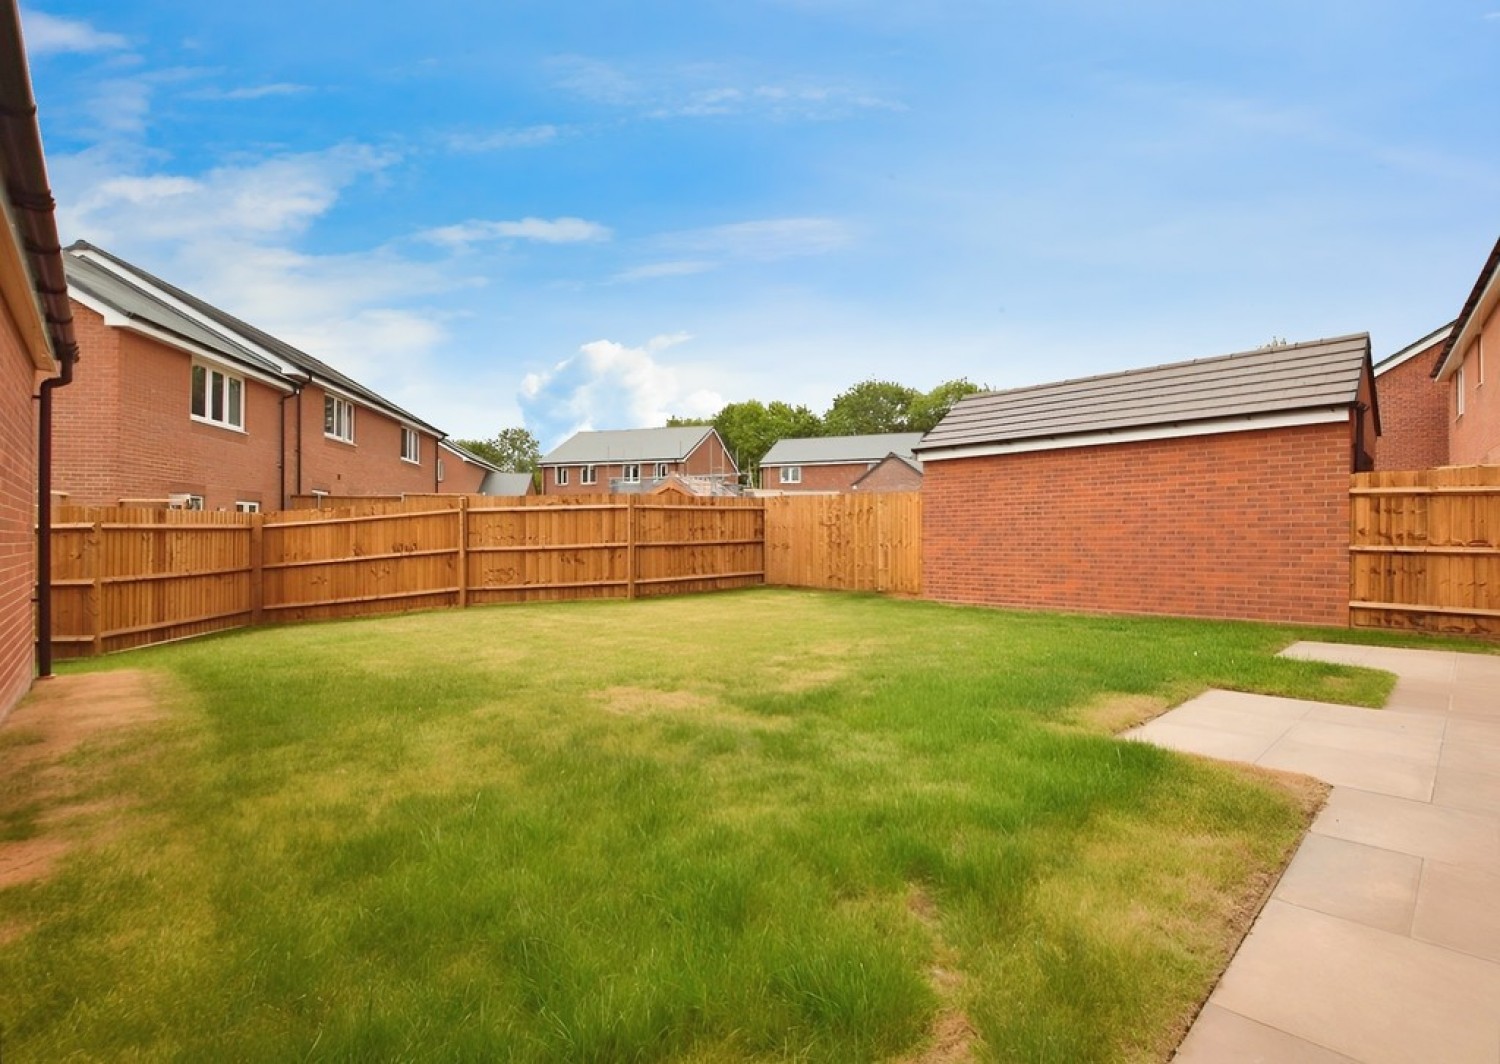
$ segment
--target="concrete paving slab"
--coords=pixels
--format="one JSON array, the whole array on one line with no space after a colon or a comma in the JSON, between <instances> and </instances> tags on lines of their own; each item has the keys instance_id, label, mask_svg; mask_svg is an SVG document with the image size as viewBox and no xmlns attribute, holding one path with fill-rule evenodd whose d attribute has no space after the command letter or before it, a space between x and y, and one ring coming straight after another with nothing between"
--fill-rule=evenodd
<instances>
[{"instance_id":1,"label":"concrete paving slab","mask_svg":"<svg viewBox=\"0 0 1500 1064\"><path fill-rule=\"evenodd\" d=\"M1291 719L1275 714L1260 714L1244 709L1195 702L1184 704L1170 713L1170 723L1182 726L1217 729L1234 734L1275 739L1280 738L1291 727L1299 723L1301 718Z\"/></svg>"},{"instance_id":2,"label":"concrete paving slab","mask_svg":"<svg viewBox=\"0 0 1500 1064\"><path fill-rule=\"evenodd\" d=\"M1370 1064L1409 1064L1414 1061L1443 1061L1449 1064L1493 1064L1500 1059L1500 1021L1494 1009L1500 998L1500 965L1272 899L1268 904L1210 1001L1263 1024Z\"/></svg>"},{"instance_id":3,"label":"concrete paving slab","mask_svg":"<svg viewBox=\"0 0 1500 1064\"><path fill-rule=\"evenodd\" d=\"M1445 767L1440 765L1432 799L1432 804L1500 817L1500 774L1481 772Z\"/></svg>"},{"instance_id":4,"label":"concrete paving slab","mask_svg":"<svg viewBox=\"0 0 1500 1064\"><path fill-rule=\"evenodd\" d=\"M1410 934L1424 862L1418 857L1325 836L1309 835L1299 849L1273 894L1279 900L1397 934Z\"/></svg>"},{"instance_id":5,"label":"concrete paving slab","mask_svg":"<svg viewBox=\"0 0 1500 1064\"><path fill-rule=\"evenodd\" d=\"M1335 788L1311 829L1314 833L1500 874L1500 819L1464 810L1441 807L1418 801L1347 788Z\"/></svg>"},{"instance_id":6,"label":"concrete paving slab","mask_svg":"<svg viewBox=\"0 0 1500 1064\"><path fill-rule=\"evenodd\" d=\"M1183 726L1162 717L1125 734L1124 738L1147 742L1173 750L1227 760L1253 762L1274 742L1273 738L1239 735L1214 728Z\"/></svg>"},{"instance_id":7,"label":"concrete paving slab","mask_svg":"<svg viewBox=\"0 0 1500 1064\"><path fill-rule=\"evenodd\" d=\"M1325 722L1402 734L1442 739L1446 731L1446 723L1442 718L1429 715L1407 713L1389 709L1375 709L1340 705L1314 704L1303 719L1310 722Z\"/></svg>"},{"instance_id":8,"label":"concrete paving slab","mask_svg":"<svg viewBox=\"0 0 1500 1064\"><path fill-rule=\"evenodd\" d=\"M1431 734L1432 728L1428 725L1427 734L1386 730L1377 728L1313 720L1303 720L1294 724L1285 734L1288 739L1302 744L1327 747L1352 752L1396 757L1436 765L1442 746L1441 734ZM1427 718L1414 718L1420 721Z\"/></svg>"},{"instance_id":9,"label":"concrete paving slab","mask_svg":"<svg viewBox=\"0 0 1500 1064\"><path fill-rule=\"evenodd\" d=\"M1210 1003L1202 1011L1173 1059L1178 1064L1358 1064L1354 1059L1275 1029Z\"/></svg>"},{"instance_id":10,"label":"concrete paving slab","mask_svg":"<svg viewBox=\"0 0 1500 1064\"><path fill-rule=\"evenodd\" d=\"M1500 876L1469 868L1428 861L1423 870L1412 928L1414 938L1500 964ZM1500 996L1493 1003L1496 1022L1500 1024Z\"/></svg>"},{"instance_id":11,"label":"concrete paving slab","mask_svg":"<svg viewBox=\"0 0 1500 1064\"><path fill-rule=\"evenodd\" d=\"M1449 721L1445 731L1445 738L1452 741L1485 746L1500 747L1500 721L1488 722L1463 718Z\"/></svg>"},{"instance_id":12,"label":"concrete paving slab","mask_svg":"<svg viewBox=\"0 0 1500 1064\"><path fill-rule=\"evenodd\" d=\"M1440 763L1443 769L1450 768L1475 772L1500 773L1500 746L1456 741L1444 744Z\"/></svg>"},{"instance_id":13,"label":"concrete paving slab","mask_svg":"<svg viewBox=\"0 0 1500 1064\"><path fill-rule=\"evenodd\" d=\"M1254 762L1264 767L1309 775L1340 787L1353 788L1425 802L1431 798L1437 772L1437 762L1347 750L1323 744L1314 745L1296 741L1289 732Z\"/></svg>"}]
</instances>

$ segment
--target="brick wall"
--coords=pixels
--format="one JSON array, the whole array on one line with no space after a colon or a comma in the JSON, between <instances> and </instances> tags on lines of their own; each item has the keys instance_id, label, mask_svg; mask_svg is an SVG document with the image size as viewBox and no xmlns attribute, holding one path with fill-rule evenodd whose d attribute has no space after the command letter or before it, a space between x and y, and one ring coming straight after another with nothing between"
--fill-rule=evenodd
<instances>
[{"instance_id":1,"label":"brick wall","mask_svg":"<svg viewBox=\"0 0 1500 1064\"><path fill-rule=\"evenodd\" d=\"M36 369L4 302L0 299L0 721L28 689L33 678L35 557L36 543L34 532L36 489L36 414L32 397L36 378Z\"/></svg>"},{"instance_id":2,"label":"brick wall","mask_svg":"<svg viewBox=\"0 0 1500 1064\"><path fill-rule=\"evenodd\" d=\"M317 385L308 385L300 397L302 427L301 495L316 491L339 495L364 495L418 493L458 490L436 482L437 441L432 435L420 433L420 463L405 462L401 457L402 423L376 410L355 403L353 444L324 435L325 393ZM295 440L288 452L294 452ZM295 416L289 412L289 423Z\"/></svg>"},{"instance_id":3,"label":"brick wall","mask_svg":"<svg viewBox=\"0 0 1500 1064\"><path fill-rule=\"evenodd\" d=\"M926 597L944 601L1048 609L1249 619L1342 625L1347 623L1350 426L1336 424L926 463L924 482L923 564Z\"/></svg>"},{"instance_id":4,"label":"brick wall","mask_svg":"<svg viewBox=\"0 0 1500 1064\"><path fill-rule=\"evenodd\" d=\"M1500 309L1492 311L1476 336L1467 346L1462 358L1466 408L1463 416L1458 416L1456 405L1457 373L1444 384L1451 433L1448 460L1454 465L1483 465L1500 464L1500 393L1500 381L1496 375L1500 370Z\"/></svg>"},{"instance_id":5,"label":"brick wall","mask_svg":"<svg viewBox=\"0 0 1500 1064\"><path fill-rule=\"evenodd\" d=\"M782 483L780 473L781 467L763 467L761 485L763 490L773 492L849 492L854 482L864 476L874 466L875 462L859 462L838 464L810 464L801 466L801 482L793 484Z\"/></svg>"},{"instance_id":6,"label":"brick wall","mask_svg":"<svg viewBox=\"0 0 1500 1064\"><path fill-rule=\"evenodd\" d=\"M923 475L906 462L896 458L886 458L853 486L852 491L863 493L883 493L912 492L921 490Z\"/></svg>"},{"instance_id":7,"label":"brick wall","mask_svg":"<svg viewBox=\"0 0 1500 1064\"><path fill-rule=\"evenodd\" d=\"M1375 445L1376 470L1414 470L1446 465L1448 461L1449 386L1434 381L1431 376L1444 344L1439 342L1376 377L1382 432Z\"/></svg>"}]
</instances>

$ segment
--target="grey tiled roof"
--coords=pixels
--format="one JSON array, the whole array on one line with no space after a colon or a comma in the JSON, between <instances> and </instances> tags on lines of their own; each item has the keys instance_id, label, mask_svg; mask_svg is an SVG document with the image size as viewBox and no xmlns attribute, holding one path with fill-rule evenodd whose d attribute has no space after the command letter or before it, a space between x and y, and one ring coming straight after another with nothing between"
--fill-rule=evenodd
<instances>
[{"instance_id":1,"label":"grey tiled roof","mask_svg":"<svg viewBox=\"0 0 1500 1064\"><path fill-rule=\"evenodd\" d=\"M776 442L761 461L761 466L837 464L843 463L878 462L890 454L911 458L914 446L923 438L923 433L891 433L863 435L784 439Z\"/></svg>"},{"instance_id":2,"label":"grey tiled roof","mask_svg":"<svg viewBox=\"0 0 1500 1064\"><path fill-rule=\"evenodd\" d=\"M438 429L313 356L118 257L84 241L77 241L66 249L66 259L70 264L93 254L104 259L143 282L136 290L155 288L187 306L248 343L264 349L294 368L322 383L329 384L375 407L439 436L445 435ZM95 265L97 272L110 273L106 268ZM285 367L276 367L276 372L286 375ZM198 325L199 330L210 333L215 331ZM123 313L130 313L123 307L116 307ZM178 318L188 317L176 311Z\"/></svg>"},{"instance_id":3,"label":"grey tiled roof","mask_svg":"<svg viewBox=\"0 0 1500 1064\"><path fill-rule=\"evenodd\" d=\"M949 448L1177 425L1354 405L1371 350L1368 333L1346 336L968 397L959 401L939 425L923 439L916 451L925 458Z\"/></svg>"},{"instance_id":4,"label":"grey tiled roof","mask_svg":"<svg viewBox=\"0 0 1500 1064\"><path fill-rule=\"evenodd\" d=\"M714 430L708 426L674 427L578 432L542 457L542 465L609 464L683 460Z\"/></svg>"},{"instance_id":5,"label":"grey tiled roof","mask_svg":"<svg viewBox=\"0 0 1500 1064\"><path fill-rule=\"evenodd\" d=\"M493 471L487 473L481 485L481 492L486 495L509 496L525 496L532 485L532 476L526 473L499 472Z\"/></svg>"}]
</instances>

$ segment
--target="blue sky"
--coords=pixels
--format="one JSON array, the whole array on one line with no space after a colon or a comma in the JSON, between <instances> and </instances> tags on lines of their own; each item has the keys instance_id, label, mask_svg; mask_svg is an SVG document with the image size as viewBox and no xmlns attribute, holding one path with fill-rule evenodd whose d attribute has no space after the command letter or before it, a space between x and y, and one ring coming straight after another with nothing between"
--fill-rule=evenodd
<instances>
[{"instance_id":1,"label":"blue sky","mask_svg":"<svg viewBox=\"0 0 1500 1064\"><path fill-rule=\"evenodd\" d=\"M875 2L812 0L586 3L424 1L204 3L200 0L55 0L23 10L63 239L87 238L310 350L459 437L525 422L550 446L575 429L658 425L667 414L710 414L725 401L786 399L822 410L843 387L873 376L924 388L954 376L1004 388L1363 330L1381 357L1455 317L1500 227L1500 0L1262 0L1252 3L1074 0Z\"/></svg>"}]
</instances>

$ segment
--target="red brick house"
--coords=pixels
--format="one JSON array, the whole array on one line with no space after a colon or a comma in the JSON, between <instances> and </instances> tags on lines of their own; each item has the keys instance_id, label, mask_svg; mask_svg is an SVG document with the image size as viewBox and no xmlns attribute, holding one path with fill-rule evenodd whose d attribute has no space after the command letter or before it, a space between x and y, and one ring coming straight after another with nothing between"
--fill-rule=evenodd
<instances>
[{"instance_id":1,"label":"red brick house","mask_svg":"<svg viewBox=\"0 0 1500 1064\"><path fill-rule=\"evenodd\" d=\"M47 511L46 466L41 453L48 420L38 411L50 408L56 388L70 381L76 352L66 296L54 213L17 7L12 3L0 12L0 251L0 721L5 718L33 683L38 617L32 602L38 586L40 544L34 530Z\"/></svg>"},{"instance_id":2,"label":"red brick house","mask_svg":"<svg viewBox=\"0 0 1500 1064\"><path fill-rule=\"evenodd\" d=\"M246 510L283 508L292 495L377 495L445 491L437 470L442 432L314 357L99 248L79 242L64 254L81 351L91 373L58 399L56 488L72 504L94 505L127 503Z\"/></svg>"},{"instance_id":3,"label":"red brick house","mask_svg":"<svg viewBox=\"0 0 1500 1064\"><path fill-rule=\"evenodd\" d=\"M1450 416L1448 390L1433 380L1433 374L1454 326L1451 322L1380 361L1374 367L1381 417L1381 432L1375 448L1375 463L1378 470L1415 470L1448 465Z\"/></svg>"},{"instance_id":4,"label":"red brick house","mask_svg":"<svg viewBox=\"0 0 1500 1064\"><path fill-rule=\"evenodd\" d=\"M1486 378L1496 373L1494 362L1500 353L1500 243L1497 241L1447 338L1432 375L1439 382L1446 386L1449 424L1448 462L1457 465L1500 464L1500 399L1495 394L1499 384Z\"/></svg>"},{"instance_id":5,"label":"red brick house","mask_svg":"<svg viewBox=\"0 0 1500 1064\"><path fill-rule=\"evenodd\" d=\"M924 464L923 593L940 601L1077 611L1234 618L1343 625L1348 615L1349 473L1371 467L1371 446L1379 430L1368 336L1363 334L977 396L962 399L916 449Z\"/></svg>"},{"instance_id":6,"label":"red brick house","mask_svg":"<svg viewBox=\"0 0 1500 1064\"><path fill-rule=\"evenodd\" d=\"M859 493L895 493L920 491L923 479L922 463L914 457L891 453L883 459L852 484L850 490Z\"/></svg>"},{"instance_id":7,"label":"red brick house","mask_svg":"<svg viewBox=\"0 0 1500 1064\"><path fill-rule=\"evenodd\" d=\"M525 496L534 494L534 482L532 474L507 472L482 457L450 440L444 440L439 443L438 476L441 491L447 493L504 496Z\"/></svg>"},{"instance_id":8,"label":"red brick house","mask_svg":"<svg viewBox=\"0 0 1500 1064\"><path fill-rule=\"evenodd\" d=\"M865 435L783 439L776 442L761 461L761 493L839 493L851 491L855 483L891 455L914 460L913 448L923 437L923 433L893 433Z\"/></svg>"},{"instance_id":9,"label":"red brick house","mask_svg":"<svg viewBox=\"0 0 1500 1064\"><path fill-rule=\"evenodd\" d=\"M718 432L707 425L640 429L578 432L541 458L542 494L575 495L649 492L656 486L674 476L700 478L716 484L732 486L738 483L739 470Z\"/></svg>"}]
</instances>

